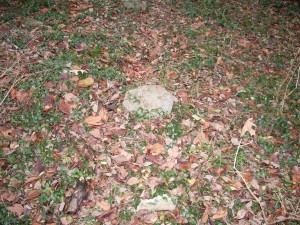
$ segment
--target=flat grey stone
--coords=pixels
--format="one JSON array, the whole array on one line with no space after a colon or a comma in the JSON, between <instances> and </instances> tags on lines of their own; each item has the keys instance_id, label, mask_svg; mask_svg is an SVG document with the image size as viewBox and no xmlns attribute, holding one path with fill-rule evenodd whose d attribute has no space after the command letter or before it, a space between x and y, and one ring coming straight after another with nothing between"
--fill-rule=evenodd
<instances>
[{"instance_id":1,"label":"flat grey stone","mask_svg":"<svg viewBox=\"0 0 300 225\"><path fill-rule=\"evenodd\" d=\"M35 27L44 25L43 24L43 22L30 18L29 18L25 21L25 25L31 27Z\"/></svg>"},{"instance_id":2,"label":"flat grey stone","mask_svg":"<svg viewBox=\"0 0 300 225\"><path fill-rule=\"evenodd\" d=\"M161 86L157 85L145 85L129 91L125 94L125 98L123 104L126 109L130 112L136 111L140 109L150 112L153 111L157 111L161 110L166 113L169 114L171 113L174 101L176 102L178 101L176 97L169 93L166 89Z\"/></svg>"},{"instance_id":3,"label":"flat grey stone","mask_svg":"<svg viewBox=\"0 0 300 225\"><path fill-rule=\"evenodd\" d=\"M138 0L123 0L123 4L125 8L130 9L136 10L139 11L145 11L147 8L147 3L146 1Z\"/></svg>"},{"instance_id":4,"label":"flat grey stone","mask_svg":"<svg viewBox=\"0 0 300 225\"><path fill-rule=\"evenodd\" d=\"M137 207L137 211L141 210L158 211L171 211L175 210L176 206L171 199L171 198L166 195L161 195L163 196L158 196L152 199L149 199L141 200L140 204Z\"/></svg>"}]
</instances>

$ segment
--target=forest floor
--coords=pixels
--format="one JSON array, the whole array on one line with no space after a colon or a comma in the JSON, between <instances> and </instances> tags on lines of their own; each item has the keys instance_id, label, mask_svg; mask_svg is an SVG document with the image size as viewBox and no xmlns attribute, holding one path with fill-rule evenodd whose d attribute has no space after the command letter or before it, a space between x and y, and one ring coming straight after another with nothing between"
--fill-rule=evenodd
<instances>
[{"instance_id":1,"label":"forest floor","mask_svg":"<svg viewBox=\"0 0 300 225\"><path fill-rule=\"evenodd\" d=\"M300 57L300 10L297 2L281 0L242 1L214 0L193 1L167 0L147 1L148 7L142 12L126 9L120 1L87 0L83 1L28 0L23 2L5 1L0 4L0 88L0 155L0 224L114 224L291 224L299 224L300 218L300 133L299 89ZM180 100L173 107L171 114L160 117L150 117L140 112L128 113L122 105L126 91L145 84L155 84L163 86ZM149 210L143 209L140 204L147 199L156 199Z\"/></svg>"}]
</instances>

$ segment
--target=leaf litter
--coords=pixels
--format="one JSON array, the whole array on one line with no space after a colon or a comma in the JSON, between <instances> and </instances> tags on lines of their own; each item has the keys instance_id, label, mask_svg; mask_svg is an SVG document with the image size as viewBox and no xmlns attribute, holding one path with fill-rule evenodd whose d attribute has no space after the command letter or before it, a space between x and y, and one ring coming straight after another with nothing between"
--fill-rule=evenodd
<instances>
[{"instance_id":1,"label":"leaf litter","mask_svg":"<svg viewBox=\"0 0 300 225\"><path fill-rule=\"evenodd\" d=\"M2 178L0 188L1 199L11 213L20 219L28 214L34 224L58 224L87 223L89 217L102 224L149 224L160 223L191 224L220 222L233 224L260 223L271 224L277 221L299 221L299 210L295 205L299 197L299 164L289 167L280 163L282 159L294 157L291 151L279 152L280 147L276 147L274 154L266 154L268 149L258 139L270 140L275 143L284 144L282 140L264 129L259 120L258 113L264 113L264 109L250 97L246 102L241 96L247 92L249 80L241 78L238 74L247 72L252 67L253 76L260 76L262 70L271 75L284 72L271 62L269 55L282 44L278 25L271 28L275 39L269 42L249 33L246 38L241 32L234 30L229 31L214 18L201 16L194 18L187 16L176 6L163 1L152 1L148 9L141 13L128 10L121 12L114 1L107 1L107 5L99 8L96 3L71 2L68 7L70 23L54 18L65 35L76 32L86 38L103 32L100 48L94 39L89 43L84 40L67 41L49 40L44 50L38 45L44 41L40 36L46 24L49 33L55 32L51 19L34 28L26 27L18 16L13 20L21 25L14 28L0 27L10 32L11 36L17 39L21 36L23 27L28 34L24 49L17 48L8 38L0 46L4 56L0 56L2 70L0 83L4 90L0 131L2 139L0 143L3 150L0 160ZM144 118L142 114L131 114L122 107L124 91L145 84L162 85L175 94L179 101L169 116L158 118ZM45 71L44 76L32 75L35 71L27 65L45 66L61 54L75 54L78 59L59 68L59 78L45 79L49 74ZM238 9L247 14L259 13L250 4L248 9ZM124 76L117 79L111 75L113 67ZM183 8L191 2L177 1L178 6ZM14 65L15 57L14 53L21 55L18 65ZM229 16L240 22L239 14L233 13ZM291 24L290 42L296 38ZM291 138L297 135L297 128L292 128ZM50 7L39 11L44 14L52 11ZM241 176L232 171L236 164ZM95 75L95 67L98 72L104 71L103 76ZM246 110L247 103L253 110L252 114ZM96 58L92 64L88 59L92 57ZM39 80L38 85L31 80ZM260 203L261 209L255 204ZM232 44L225 43L225 39Z\"/></svg>"}]
</instances>

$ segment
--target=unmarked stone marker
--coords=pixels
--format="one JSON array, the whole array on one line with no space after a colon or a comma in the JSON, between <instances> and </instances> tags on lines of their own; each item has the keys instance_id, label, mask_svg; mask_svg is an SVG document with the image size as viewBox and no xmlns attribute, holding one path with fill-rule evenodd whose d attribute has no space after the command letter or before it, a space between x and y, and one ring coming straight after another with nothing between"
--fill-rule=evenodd
<instances>
[{"instance_id":1,"label":"unmarked stone marker","mask_svg":"<svg viewBox=\"0 0 300 225\"><path fill-rule=\"evenodd\" d=\"M126 93L125 98L123 104L126 109L131 112L135 111L141 108L142 109L149 112L153 110L161 110L167 114L171 113L174 101L176 102L178 101L176 97L169 93L166 89L161 86L157 85L145 85L129 91Z\"/></svg>"},{"instance_id":2,"label":"unmarked stone marker","mask_svg":"<svg viewBox=\"0 0 300 225\"><path fill-rule=\"evenodd\" d=\"M163 196L158 196L152 199L149 199L141 200L140 204L137 207L137 211L141 210L158 211L167 211L167 210L171 211L175 210L176 206L175 205L172 201L171 198L166 195L161 195Z\"/></svg>"}]
</instances>

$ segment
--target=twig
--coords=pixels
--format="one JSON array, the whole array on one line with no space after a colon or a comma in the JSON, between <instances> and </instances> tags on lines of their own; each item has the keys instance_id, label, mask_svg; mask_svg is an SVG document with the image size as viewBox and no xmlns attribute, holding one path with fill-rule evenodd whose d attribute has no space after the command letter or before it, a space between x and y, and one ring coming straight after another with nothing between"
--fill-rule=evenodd
<instances>
[{"instance_id":1,"label":"twig","mask_svg":"<svg viewBox=\"0 0 300 225\"><path fill-rule=\"evenodd\" d=\"M40 71L39 71L29 74L25 75L27 76L23 75L19 78L17 80L16 78L14 82L9 89L0 103L0 106L2 106L2 104L3 104L5 100L8 96L10 92L15 86L18 82L19 82L24 78L26 77L27 78L30 76L43 72L47 72L53 69L48 69Z\"/></svg>"},{"instance_id":2,"label":"twig","mask_svg":"<svg viewBox=\"0 0 300 225\"><path fill-rule=\"evenodd\" d=\"M16 78L14 82L9 89L0 103L0 106L2 106L2 104L3 104L5 100L8 96L10 92L18 82L22 80L24 77L24 75L22 76L21 77L17 79Z\"/></svg>"},{"instance_id":3,"label":"twig","mask_svg":"<svg viewBox=\"0 0 300 225\"><path fill-rule=\"evenodd\" d=\"M267 223L267 218L265 214L264 208L261 202L251 190L248 183L247 182L241 173L236 167L237 155L238 157L239 150L241 146L242 139L241 139L238 146L235 156L233 167L233 168L236 172L241 178L245 184L247 189L248 189L249 192L252 196L257 202L260 206L263 216L265 223Z\"/></svg>"},{"instance_id":4,"label":"twig","mask_svg":"<svg viewBox=\"0 0 300 225\"><path fill-rule=\"evenodd\" d=\"M20 56L14 63L1 74L0 77L1 78L5 76L7 72L9 72L20 60Z\"/></svg>"}]
</instances>

